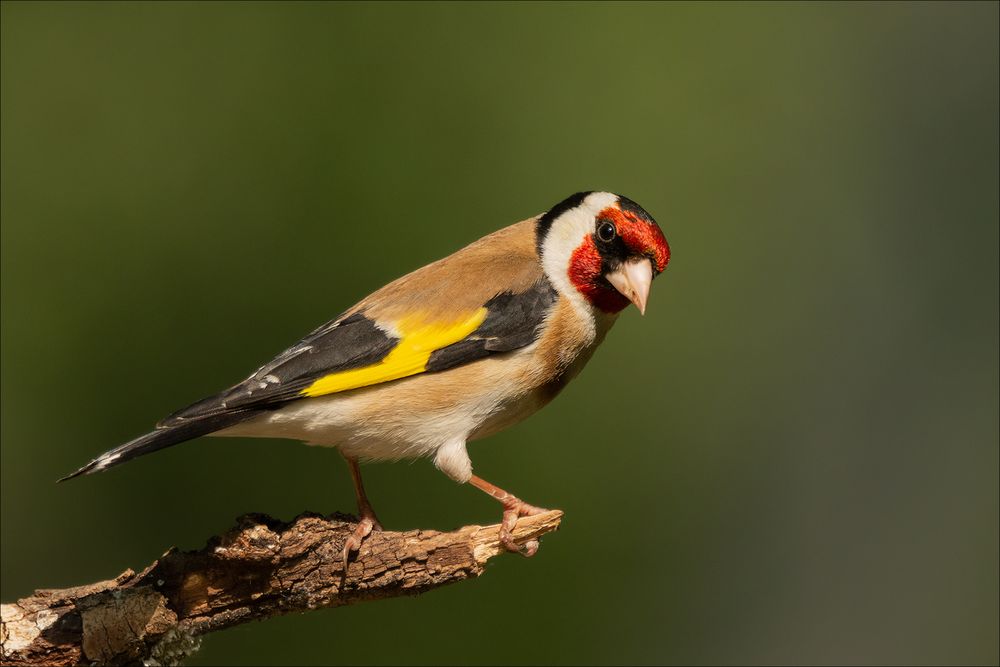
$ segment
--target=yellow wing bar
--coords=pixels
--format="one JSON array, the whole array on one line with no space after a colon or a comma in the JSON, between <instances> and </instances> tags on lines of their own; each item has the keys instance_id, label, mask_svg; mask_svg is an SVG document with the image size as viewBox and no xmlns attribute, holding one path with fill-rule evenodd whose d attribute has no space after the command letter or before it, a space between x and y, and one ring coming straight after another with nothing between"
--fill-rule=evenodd
<instances>
[{"instance_id":1,"label":"yellow wing bar","mask_svg":"<svg viewBox=\"0 0 1000 667\"><path fill-rule=\"evenodd\" d=\"M448 323L427 323L424 317L418 315L405 318L394 325L401 339L386 357L372 366L334 373L320 378L299 393L304 396L315 397L349 390L402 378L423 372L432 353L465 338L481 325L487 314L487 308L481 308L465 319Z\"/></svg>"}]
</instances>

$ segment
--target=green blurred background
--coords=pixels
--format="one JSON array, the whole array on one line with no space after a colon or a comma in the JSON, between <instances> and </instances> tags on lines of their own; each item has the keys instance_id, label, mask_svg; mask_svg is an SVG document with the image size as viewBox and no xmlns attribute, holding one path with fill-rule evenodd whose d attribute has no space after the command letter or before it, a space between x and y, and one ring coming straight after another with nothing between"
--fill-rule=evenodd
<instances>
[{"instance_id":1,"label":"green blurred background","mask_svg":"<svg viewBox=\"0 0 1000 667\"><path fill-rule=\"evenodd\" d=\"M545 540L537 559L499 558L484 578L421 596L276 619L209 636L191 664L502 663L994 663L998 662L998 4L77 4L2 4L2 598L7 602L38 588L82 584L147 564L171 545L194 549L249 510L290 518L302 511L353 510L350 478L335 452L284 441L200 440L64 486L52 482L98 453L146 430L159 416L231 383L372 289L506 224L534 215L579 189L609 189L636 199L660 221L675 252L670 268L655 284L647 317L629 309L582 376L551 406L519 427L470 448L477 472L534 503L566 510L563 530ZM472 488L457 486L424 462L366 467L370 495L388 529L447 528L498 520L497 504Z\"/></svg>"}]
</instances>

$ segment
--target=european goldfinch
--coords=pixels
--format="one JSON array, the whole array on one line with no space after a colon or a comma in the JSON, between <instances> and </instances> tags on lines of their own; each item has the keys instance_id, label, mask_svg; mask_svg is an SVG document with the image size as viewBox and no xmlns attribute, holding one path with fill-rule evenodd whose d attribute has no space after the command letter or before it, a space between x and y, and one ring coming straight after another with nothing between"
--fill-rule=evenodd
<instances>
[{"instance_id":1,"label":"european goldfinch","mask_svg":"<svg viewBox=\"0 0 1000 667\"><path fill-rule=\"evenodd\" d=\"M338 448L351 470L360 514L358 527L343 549L344 564L371 531L381 529L363 488L358 461L430 457L441 471L460 484L468 482L500 501L504 508L500 540L510 550L519 551L510 534L518 518L543 511L474 475L466 445L525 419L551 400L579 373L629 301L644 313L652 279L666 268L671 252L660 227L644 209L625 197L606 192L581 192L568 197L544 214L506 227L383 287L293 345L237 385L167 416L150 432L101 455L64 479L100 471L163 448L205 435L286 438ZM531 543L524 552L532 555L538 543Z\"/></svg>"}]
</instances>

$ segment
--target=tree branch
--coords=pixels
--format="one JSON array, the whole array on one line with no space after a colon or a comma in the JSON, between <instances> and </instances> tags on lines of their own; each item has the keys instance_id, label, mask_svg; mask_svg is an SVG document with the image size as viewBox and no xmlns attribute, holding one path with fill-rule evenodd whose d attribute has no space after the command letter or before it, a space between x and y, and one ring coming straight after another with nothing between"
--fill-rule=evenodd
<instances>
[{"instance_id":1,"label":"tree branch","mask_svg":"<svg viewBox=\"0 0 1000 667\"><path fill-rule=\"evenodd\" d=\"M198 551L182 552L172 548L138 575L129 569L114 579L74 588L37 591L31 596L3 606L0 630L0 660L5 665L123 664L144 661L148 664L175 664L197 649L200 635L250 621L283 614L421 592L482 574L487 560L505 550L499 543L499 525L465 527L452 532L422 531L372 533L345 573L339 553L355 525L351 516L303 514L288 524L263 515L240 516L235 527ZM558 528L563 513L555 511L520 519L512 534L520 545Z\"/></svg>"}]
</instances>

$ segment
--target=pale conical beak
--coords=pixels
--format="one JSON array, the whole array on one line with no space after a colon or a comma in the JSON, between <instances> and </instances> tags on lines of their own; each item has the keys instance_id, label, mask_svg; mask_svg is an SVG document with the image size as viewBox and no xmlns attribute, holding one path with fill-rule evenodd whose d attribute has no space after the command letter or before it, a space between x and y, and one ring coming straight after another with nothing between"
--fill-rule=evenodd
<instances>
[{"instance_id":1,"label":"pale conical beak","mask_svg":"<svg viewBox=\"0 0 1000 667\"><path fill-rule=\"evenodd\" d=\"M644 314L652 279L652 262L646 258L641 259L631 260L623 264L615 271L606 275L606 279L623 295L627 298Z\"/></svg>"}]
</instances>

